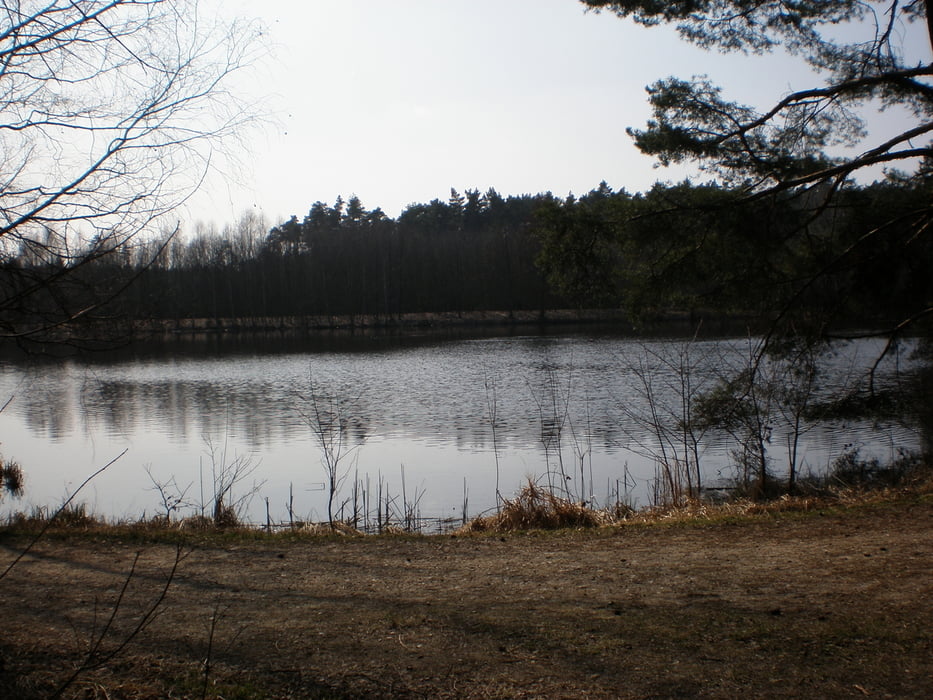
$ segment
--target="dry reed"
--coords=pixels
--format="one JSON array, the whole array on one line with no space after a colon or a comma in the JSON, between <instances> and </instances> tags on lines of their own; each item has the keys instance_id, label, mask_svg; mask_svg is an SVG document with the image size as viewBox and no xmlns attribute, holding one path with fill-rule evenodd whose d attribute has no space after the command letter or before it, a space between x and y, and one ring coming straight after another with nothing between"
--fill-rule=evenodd
<instances>
[{"instance_id":1,"label":"dry reed","mask_svg":"<svg viewBox=\"0 0 933 700\"><path fill-rule=\"evenodd\" d=\"M607 513L589 508L584 504L560 497L530 481L514 499L505 499L498 513L474 519L465 526L465 530L471 532L574 528L589 528L607 524L610 519Z\"/></svg>"}]
</instances>

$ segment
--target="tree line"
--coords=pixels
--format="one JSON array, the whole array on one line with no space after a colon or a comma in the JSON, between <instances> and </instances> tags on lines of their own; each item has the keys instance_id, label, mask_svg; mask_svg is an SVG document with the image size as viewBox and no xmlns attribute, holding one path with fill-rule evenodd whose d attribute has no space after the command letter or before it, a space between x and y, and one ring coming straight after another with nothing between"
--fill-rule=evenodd
<instances>
[{"instance_id":1,"label":"tree line","mask_svg":"<svg viewBox=\"0 0 933 700\"><path fill-rule=\"evenodd\" d=\"M493 188L485 192L452 190L448 202L436 199L426 204L411 204L394 220L379 208L367 210L356 195L331 205L316 201L303 219L295 216L266 230L262 218L249 212L219 235L202 227L189 237L175 236L169 241L151 241L101 265L97 273L134 279L132 285L114 303L122 314L136 318L261 318L291 316L374 316L389 319L408 313L543 310L564 307L567 302L552 290L535 262L541 247L533 226L537 212L554 197L547 195L502 197Z\"/></svg>"},{"instance_id":2,"label":"tree line","mask_svg":"<svg viewBox=\"0 0 933 700\"><path fill-rule=\"evenodd\" d=\"M248 317L535 310L573 305L628 308L635 313L697 309L766 316L772 321L796 323L874 316L888 319L892 331L933 315L929 278L930 167L933 162L929 43L906 41L908 28L933 40L928 2L838 3L790 6L779 2L659 4L653 1L582 0L584 5L648 26L670 24L686 42L727 51L764 54L780 47L825 78L825 85L788 94L763 111L727 99L708 78L660 80L647 89L652 115L644 129L628 129L638 148L662 165L691 161L719 184L661 185L635 196L603 185L578 199L542 195L511 197L473 191L409 207L395 220L357 200L313 204L307 215L268 228L250 216L217 236L147 238L197 186L213 152L250 123L255 110L226 88L226 80L250 64L262 44L262 28L252 24L202 25L166 1L117 2L14 4L5 9L12 29L0 41L1 74L11 82L0 107L8 167L0 192L0 337L39 342L89 317L132 318ZM883 133L868 135L863 115L876 108L902 111L909 121L890 120ZM884 182L859 187L867 167L892 172ZM833 29L840 24L866 36L852 43Z\"/></svg>"},{"instance_id":3,"label":"tree line","mask_svg":"<svg viewBox=\"0 0 933 700\"><path fill-rule=\"evenodd\" d=\"M715 184L658 184L644 194L615 191L604 182L580 197L559 198L550 193L504 197L494 190L452 190L448 200L411 204L394 220L378 208L368 210L356 196L330 204L315 201L304 218L293 217L272 227L252 211L219 232L199 224L192 232L139 241L115 254L84 264L68 288L72 303L88 290L123 288L98 314L108 318L173 320L188 319L269 319L298 316L339 317L368 316L391 321L402 314L541 311L562 308L627 310L635 320L678 312L738 316L767 323L809 324L817 330L840 322L892 322L921 313L933 296L933 243L917 232L928 210L928 184L889 178L866 186L846 185L814 209L810 190L751 200L742 190ZM26 248L13 261L20 271L34 269L38 278L66 264L49 244L40 255Z\"/></svg>"},{"instance_id":4,"label":"tree line","mask_svg":"<svg viewBox=\"0 0 933 700\"><path fill-rule=\"evenodd\" d=\"M623 306L635 319L675 310L707 311L755 320L760 330L822 333L832 326L856 323L890 329L906 322L913 327L926 316L933 298L933 240L928 236L930 177L908 179L895 175L867 185L847 184L830 193L805 188L753 197L743 188L714 184L657 185L645 194L613 193L605 184L576 200L550 201L539 211L536 231L543 247L537 260L554 288L580 306Z\"/></svg>"}]
</instances>

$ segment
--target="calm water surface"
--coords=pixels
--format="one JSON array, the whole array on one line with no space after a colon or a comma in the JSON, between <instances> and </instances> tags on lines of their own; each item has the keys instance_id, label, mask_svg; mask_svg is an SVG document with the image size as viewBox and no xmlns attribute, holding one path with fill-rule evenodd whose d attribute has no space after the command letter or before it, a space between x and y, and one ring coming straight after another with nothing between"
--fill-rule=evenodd
<instances>
[{"instance_id":1,"label":"calm water surface","mask_svg":"<svg viewBox=\"0 0 933 700\"><path fill-rule=\"evenodd\" d=\"M212 469L238 459L256 468L236 489L236 496L256 490L245 515L254 522L265 522L267 505L274 520L285 520L290 497L297 518L326 519L326 497L319 448L303 415L312 387L326 408L333 396L351 423L345 498L355 478L375 493L380 482L400 508L403 478L408 501L418 498L422 516L461 518L465 495L469 516L494 507L497 479L502 495L513 495L528 478L565 484L572 495L605 503L617 488L641 505L647 505L658 449L646 424L648 386L662 412L677 410L681 374L675 371L687 346L693 389L711 385L717 375L747 358L747 341L740 338L693 342L625 338L601 333L496 337L365 337L252 343L241 340L140 349L83 361L40 362L6 361L0 364L0 396L13 400L0 415L0 452L27 469L27 494L21 501L4 501L5 510L60 503L90 473L126 450L124 455L80 494L91 510L112 517L136 517L161 511L155 480L185 494L186 515L210 500ZM821 471L846 445L857 444L864 454L883 458L918 445L918 436L903 426L835 423L808 431L801 451L804 470ZM882 346L873 340L846 344L825 360L824 385L841 386L860 378ZM701 461L708 484L732 474L727 436L710 434L705 442ZM786 440L776 425L770 446L776 472L783 472ZM909 363L908 347L882 367L889 382Z\"/></svg>"}]
</instances>

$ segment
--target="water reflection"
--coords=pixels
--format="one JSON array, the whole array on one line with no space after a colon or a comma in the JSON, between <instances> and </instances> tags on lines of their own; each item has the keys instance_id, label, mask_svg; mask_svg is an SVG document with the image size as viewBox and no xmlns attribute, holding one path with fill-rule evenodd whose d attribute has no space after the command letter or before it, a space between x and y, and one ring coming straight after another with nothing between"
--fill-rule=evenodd
<instances>
[{"instance_id":1,"label":"water reflection","mask_svg":"<svg viewBox=\"0 0 933 700\"><path fill-rule=\"evenodd\" d=\"M653 476L653 451L658 450L646 400L651 395L655 410L676 411L683 380L675 371L678 358L666 340L636 340L607 334L491 337L371 337L309 341L264 339L252 345L241 339L224 347L183 345L175 352L149 347L114 355L39 365L8 361L0 365L0 393L16 398L0 418L4 453L22 462L39 481L31 481L33 499L55 501L63 488L60 474L29 467L53 460L48 442L61 448L75 471L70 481L91 470L103 449L134 448L120 475L121 487L144 493L147 485L142 464L182 478L202 479L205 437L262 460L262 477L278 511L290 484L307 485L321 480L317 454L306 423L296 409L313 384L317 393L351 400L354 412L352 442L362 446L355 468L359 474L396 474L403 463L410 483L424 485L427 503L442 511L461 501L463 478L469 479L475 509L494 501L495 463L500 464L503 491L517 488L525 477L561 474L576 492L604 499L611 485L632 474L643 485ZM811 434L804 455L810 468L823 468L839 445L857 438L879 449L916 445L917 436L897 426L838 426ZM692 391L707 388L727 363L743 353L743 339L702 341L692 344ZM834 384L851 380L879 348L866 340L827 361ZM709 438L702 449L710 479L725 467L727 441ZM773 436L777 454L783 437ZM309 504L321 496L303 495Z\"/></svg>"},{"instance_id":2,"label":"water reflection","mask_svg":"<svg viewBox=\"0 0 933 700\"><path fill-rule=\"evenodd\" d=\"M50 381L39 372L27 370L21 374L15 371L10 378L9 386L4 386L3 396L12 397L14 401L9 410L21 411L25 417L31 430L40 436L44 436L54 440L63 440L76 429L76 417L74 409L73 383L67 379L71 373L71 363L65 363L56 381Z\"/></svg>"}]
</instances>

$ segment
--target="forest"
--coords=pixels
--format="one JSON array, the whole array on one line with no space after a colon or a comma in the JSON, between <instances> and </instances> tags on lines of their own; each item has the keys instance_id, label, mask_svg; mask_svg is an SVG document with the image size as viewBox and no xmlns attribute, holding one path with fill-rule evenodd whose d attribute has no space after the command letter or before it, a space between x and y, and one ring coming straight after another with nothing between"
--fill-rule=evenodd
<instances>
[{"instance_id":1,"label":"forest","mask_svg":"<svg viewBox=\"0 0 933 700\"><path fill-rule=\"evenodd\" d=\"M226 319L227 325L253 320L252 328L285 317L368 317L390 325L404 314L495 312L538 312L557 309L623 309L635 323L677 313L740 318L761 327L781 321L818 330L853 324L886 328L921 315L933 295L930 237L918 235L916 226L927 210L927 184L889 179L863 186L850 185L813 207L811 190L764 199L747 198L740 190L713 184L659 184L644 194L615 191L604 182L580 197L558 198L551 193L504 197L494 190L451 190L449 200L411 204L394 220L379 208L367 209L357 197L313 204L307 214L270 226L251 211L219 232L205 226L135 242L115 254L86 262L64 289L46 287L40 305L33 299L31 317L55 316L57 295L65 295L72 306L82 294L88 307L105 302L87 318L112 322L145 320ZM41 249L24 247L5 264L19 271L7 280L43 279L69 264L51 243Z\"/></svg>"},{"instance_id":2,"label":"forest","mask_svg":"<svg viewBox=\"0 0 933 700\"><path fill-rule=\"evenodd\" d=\"M488 310L513 311L558 308L566 303L550 290L535 262L540 246L533 230L535 214L551 196L502 197L492 188L484 194L472 189L461 195L453 189L449 200L409 205L396 220L385 215L379 207L368 211L356 196L330 205L317 201L302 219L295 216L265 231L260 220L248 213L220 233L201 230L191 237L177 236L169 241L151 241L109 274L136 279L118 303L123 314L137 318L227 318L240 319L305 316L374 316L389 320L405 313L465 312Z\"/></svg>"}]
</instances>

